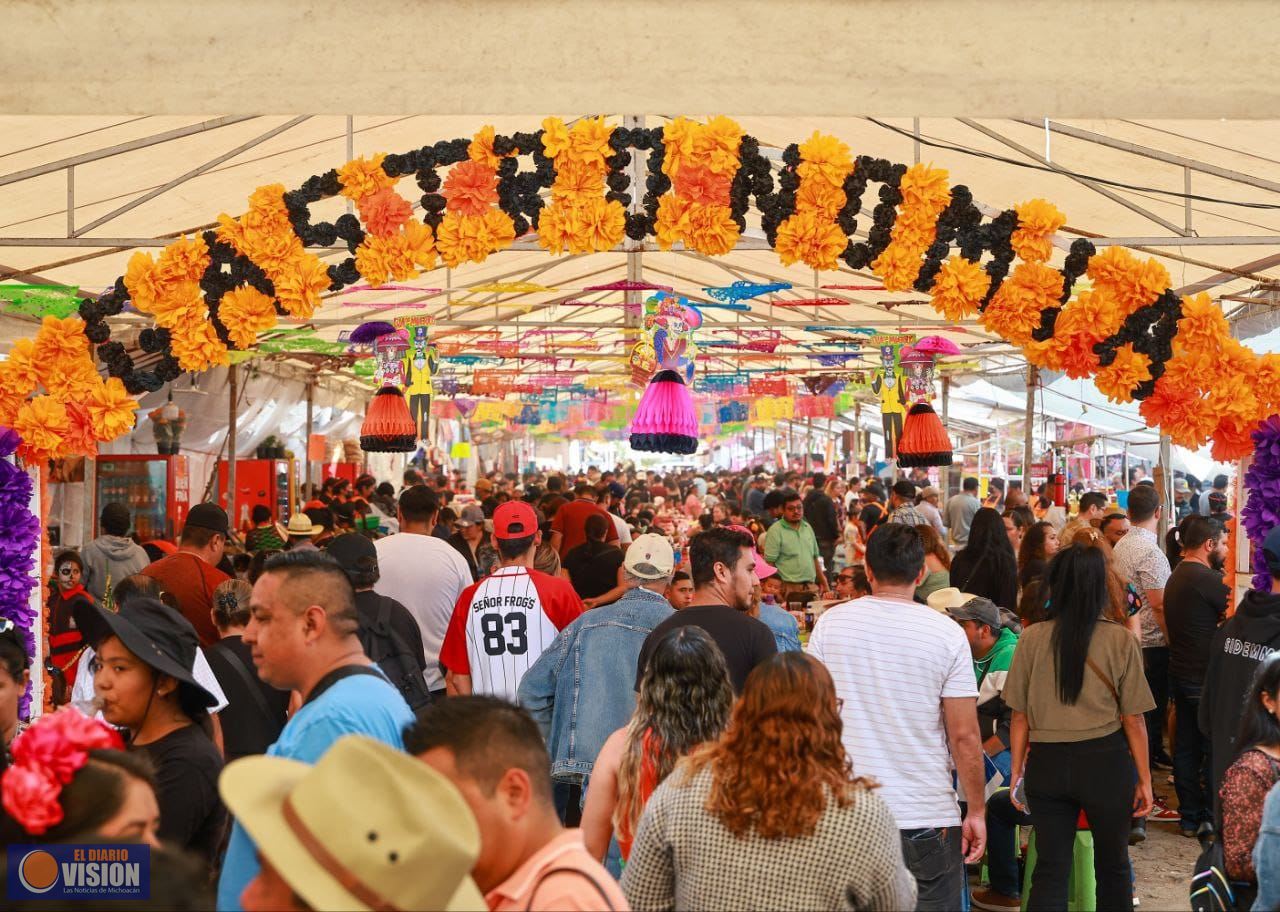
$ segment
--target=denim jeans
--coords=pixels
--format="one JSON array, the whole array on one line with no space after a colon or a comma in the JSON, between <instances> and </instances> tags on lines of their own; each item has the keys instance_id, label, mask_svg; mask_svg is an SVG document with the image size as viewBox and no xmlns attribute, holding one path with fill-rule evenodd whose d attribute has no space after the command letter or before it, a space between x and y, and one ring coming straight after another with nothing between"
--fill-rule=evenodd
<instances>
[{"instance_id":1,"label":"denim jeans","mask_svg":"<svg viewBox=\"0 0 1280 912\"><path fill-rule=\"evenodd\" d=\"M1145 675L1155 703L1155 708L1144 715L1148 736L1148 760L1153 763L1157 757L1167 753L1163 745L1163 739L1169 691L1169 649L1166 645L1159 647L1144 647L1142 651Z\"/></svg>"},{"instance_id":2,"label":"denim jeans","mask_svg":"<svg viewBox=\"0 0 1280 912\"><path fill-rule=\"evenodd\" d=\"M1128 847L1133 789L1132 761L1122 730L1103 737L1079 742L1034 742L1028 756L1025 777L1029 811L1036 833L1038 856L1032 879L1028 910L1066 910L1079 812L1084 811L1093 835L1097 906L1101 910L1131 909L1133 892Z\"/></svg>"},{"instance_id":3,"label":"denim jeans","mask_svg":"<svg viewBox=\"0 0 1280 912\"><path fill-rule=\"evenodd\" d=\"M990 886L992 890L1005 896L1017 898L1021 893L1021 881L1019 875L1017 826L1031 826L1031 817L1013 807L1010 789L1002 788L995 792L986 804L987 842L987 860Z\"/></svg>"},{"instance_id":4,"label":"denim jeans","mask_svg":"<svg viewBox=\"0 0 1280 912\"><path fill-rule=\"evenodd\" d=\"M1202 684L1170 676L1170 689L1175 709L1176 728L1173 758L1174 774L1182 826L1195 827L1204 822L1212 820L1212 804L1209 781L1211 740L1200 730L1197 720L1202 688Z\"/></svg>"},{"instance_id":5,"label":"denim jeans","mask_svg":"<svg viewBox=\"0 0 1280 912\"><path fill-rule=\"evenodd\" d=\"M917 912L949 912L968 908L968 892L962 850L962 831L960 826L942 828L900 830L902 850L905 864L917 881Z\"/></svg>"}]
</instances>

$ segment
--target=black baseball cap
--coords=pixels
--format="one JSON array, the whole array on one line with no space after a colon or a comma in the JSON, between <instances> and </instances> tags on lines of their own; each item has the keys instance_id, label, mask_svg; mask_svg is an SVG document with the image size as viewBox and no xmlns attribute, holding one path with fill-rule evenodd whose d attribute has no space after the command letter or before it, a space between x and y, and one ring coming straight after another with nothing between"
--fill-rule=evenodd
<instances>
[{"instance_id":1,"label":"black baseball cap","mask_svg":"<svg viewBox=\"0 0 1280 912\"><path fill-rule=\"evenodd\" d=\"M325 548L326 553L332 558L346 571L363 572L370 568L360 566L361 560L372 558L376 566L377 552L375 545L368 537L358 533L347 533L335 537Z\"/></svg>"},{"instance_id":2,"label":"black baseball cap","mask_svg":"<svg viewBox=\"0 0 1280 912\"><path fill-rule=\"evenodd\" d=\"M229 521L226 513L218 504L206 502L195 505L189 511L186 522L186 526L206 529L221 534L226 538L229 534Z\"/></svg>"}]
</instances>

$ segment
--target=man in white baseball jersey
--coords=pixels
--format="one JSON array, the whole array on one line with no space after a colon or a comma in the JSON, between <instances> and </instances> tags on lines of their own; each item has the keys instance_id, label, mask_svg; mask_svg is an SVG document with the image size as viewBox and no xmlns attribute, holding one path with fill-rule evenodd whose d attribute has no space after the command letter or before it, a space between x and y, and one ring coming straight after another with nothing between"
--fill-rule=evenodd
<instances>
[{"instance_id":1,"label":"man in white baseball jersey","mask_svg":"<svg viewBox=\"0 0 1280 912\"><path fill-rule=\"evenodd\" d=\"M487 577L464 590L458 600L443 643L440 660L447 670L446 680L450 694L491 694L515 702L521 678L562 630L585 610L570 582L533 569L533 559L542 538L533 508L522 500L500 504L493 516L493 539L500 558L500 567Z\"/></svg>"}]
</instances>

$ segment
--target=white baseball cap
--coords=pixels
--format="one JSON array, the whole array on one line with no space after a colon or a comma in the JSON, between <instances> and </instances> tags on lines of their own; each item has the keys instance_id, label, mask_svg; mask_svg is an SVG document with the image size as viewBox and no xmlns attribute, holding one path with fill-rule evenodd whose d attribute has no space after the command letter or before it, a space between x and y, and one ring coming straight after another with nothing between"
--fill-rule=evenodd
<instances>
[{"instance_id":1,"label":"white baseball cap","mask_svg":"<svg viewBox=\"0 0 1280 912\"><path fill-rule=\"evenodd\" d=\"M646 533L636 538L628 547L624 560L624 567L627 573L644 580L657 580L671 575L674 569L674 554L669 540L663 536L653 533Z\"/></svg>"}]
</instances>

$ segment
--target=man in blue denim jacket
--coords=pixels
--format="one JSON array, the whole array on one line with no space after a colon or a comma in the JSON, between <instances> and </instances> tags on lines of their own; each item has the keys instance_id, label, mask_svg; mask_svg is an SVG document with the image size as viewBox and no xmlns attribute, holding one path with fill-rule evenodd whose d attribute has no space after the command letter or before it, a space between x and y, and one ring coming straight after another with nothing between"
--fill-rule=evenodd
<instances>
[{"instance_id":1,"label":"man in blue denim jacket","mask_svg":"<svg viewBox=\"0 0 1280 912\"><path fill-rule=\"evenodd\" d=\"M521 680L517 698L539 724L552 757L552 778L558 782L581 783L584 791L599 751L610 734L627 724L635 708L634 677L640 651L649 633L674 611L664 595L674 569L673 551L667 538L652 533L639 536L627 549L623 566L628 591L620 600L587 611L561 631Z\"/></svg>"}]
</instances>

